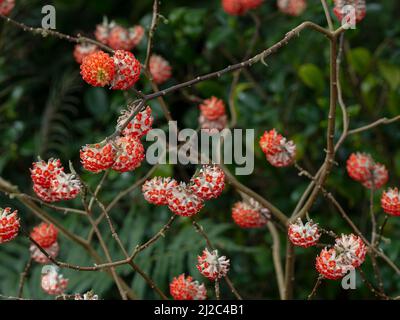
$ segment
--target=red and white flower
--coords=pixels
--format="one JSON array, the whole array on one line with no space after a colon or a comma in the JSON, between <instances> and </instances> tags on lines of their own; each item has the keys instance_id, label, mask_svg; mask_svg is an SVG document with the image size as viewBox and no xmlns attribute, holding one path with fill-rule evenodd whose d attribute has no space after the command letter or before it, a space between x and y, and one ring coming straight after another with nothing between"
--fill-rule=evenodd
<instances>
[{"instance_id":1,"label":"red and white flower","mask_svg":"<svg viewBox=\"0 0 400 320\"><path fill-rule=\"evenodd\" d=\"M375 162L373 158L369 154L363 153L352 153L348 159L346 164L346 168L348 173L351 178L363 184L364 187L378 189L388 182L388 172L385 166L382 164Z\"/></svg>"},{"instance_id":2,"label":"red and white flower","mask_svg":"<svg viewBox=\"0 0 400 320\"><path fill-rule=\"evenodd\" d=\"M324 248L316 259L316 268L319 273L327 279L336 280L341 278L345 275L347 271L345 267L342 263L342 260L334 248L329 248L331 249Z\"/></svg>"},{"instance_id":3,"label":"red and white flower","mask_svg":"<svg viewBox=\"0 0 400 320\"><path fill-rule=\"evenodd\" d=\"M225 106L224 102L220 99L219 99L214 96L213 96L209 99L204 100L202 104L199 105L200 110L202 115L209 120L215 120L225 115Z\"/></svg>"},{"instance_id":4,"label":"red and white flower","mask_svg":"<svg viewBox=\"0 0 400 320\"><path fill-rule=\"evenodd\" d=\"M58 273L58 271L56 267L49 267L46 273L42 274L41 285L43 290L50 295L60 295L64 293L68 285L68 279L64 278L62 274Z\"/></svg>"},{"instance_id":5,"label":"red and white flower","mask_svg":"<svg viewBox=\"0 0 400 320\"><path fill-rule=\"evenodd\" d=\"M167 81L172 75L172 68L167 60L166 60L162 57L158 55L153 54L150 58L149 63L150 74L151 74L153 81L157 84L161 84Z\"/></svg>"},{"instance_id":6,"label":"red and white flower","mask_svg":"<svg viewBox=\"0 0 400 320\"><path fill-rule=\"evenodd\" d=\"M32 233L31 231L30 237L36 242L43 248L48 248L54 244L57 240L58 235L58 231L53 224L48 224L44 222L33 228Z\"/></svg>"},{"instance_id":7,"label":"red and white flower","mask_svg":"<svg viewBox=\"0 0 400 320\"><path fill-rule=\"evenodd\" d=\"M191 178L189 187L191 191L204 200L209 200L220 196L225 186L225 175L223 171L219 166L213 165L205 165L200 169L199 173L195 175Z\"/></svg>"},{"instance_id":8,"label":"red and white flower","mask_svg":"<svg viewBox=\"0 0 400 320\"><path fill-rule=\"evenodd\" d=\"M302 14L305 10L307 6L307 4L306 0L278 0L277 3L278 9L283 13L292 16L298 16Z\"/></svg>"},{"instance_id":9,"label":"red and white flower","mask_svg":"<svg viewBox=\"0 0 400 320\"><path fill-rule=\"evenodd\" d=\"M226 276L229 270L230 262L225 256L218 256L218 251L214 249L211 253L206 247L201 256L198 256L198 263L197 267L201 274L211 280L216 280Z\"/></svg>"},{"instance_id":10,"label":"red and white flower","mask_svg":"<svg viewBox=\"0 0 400 320\"><path fill-rule=\"evenodd\" d=\"M232 217L235 223L242 228L259 228L263 227L267 224L269 215L269 210L261 206L258 202L251 198L248 202L243 202L245 201L235 203L232 209Z\"/></svg>"},{"instance_id":11,"label":"red and white flower","mask_svg":"<svg viewBox=\"0 0 400 320\"><path fill-rule=\"evenodd\" d=\"M291 165L294 163L296 155L296 146L293 141L289 140L287 142L285 137L281 142L281 151L273 155L267 155L266 157L270 164L276 167L286 167Z\"/></svg>"},{"instance_id":12,"label":"red and white flower","mask_svg":"<svg viewBox=\"0 0 400 320\"><path fill-rule=\"evenodd\" d=\"M336 239L335 248L336 252L338 253L341 260L342 265L345 265L344 269L348 269L346 271L353 268L357 268L364 262L367 251L367 247L360 237L353 234L346 235L342 234L341 237Z\"/></svg>"},{"instance_id":13,"label":"red and white flower","mask_svg":"<svg viewBox=\"0 0 400 320\"><path fill-rule=\"evenodd\" d=\"M372 167L370 173L370 178L362 182L362 185L367 188L370 189L372 188L377 189L381 188L382 186L386 184L389 178L388 173L388 171L384 165L379 163L375 163Z\"/></svg>"},{"instance_id":14,"label":"red and white flower","mask_svg":"<svg viewBox=\"0 0 400 320\"><path fill-rule=\"evenodd\" d=\"M133 137L119 137L115 142L116 153L115 160L112 169L119 172L123 172L132 171L139 167L145 156L144 153L144 148L141 142L137 139Z\"/></svg>"},{"instance_id":15,"label":"red and white flower","mask_svg":"<svg viewBox=\"0 0 400 320\"><path fill-rule=\"evenodd\" d=\"M98 144L88 145L84 146L80 151L80 156L82 165L85 169L94 173L97 173L101 171L106 170L112 166L114 162L115 154L115 150L111 143L107 143L103 144L97 143Z\"/></svg>"},{"instance_id":16,"label":"red and white flower","mask_svg":"<svg viewBox=\"0 0 400 320\"><path fill-rule=\"evenodd\" d=\"M192 277L190 276L185 277L185 274L181 274L180 276L174 278L170 284L170 293L174 300L205 300L207 296L207 292L204 284L199 284L199 281L194 281Z\"/></svg>"},{"instance_id":17,"label":"red and white flower","mask_svg":"<svg viewBox=\"0 0 400 320\"><path fill-rule=\"evenodd\" d=\"M152 111L151 107L147 105L146 109L136 114L133 120L126 126L122 132L123 135L126 136L140 138L145 135L151 130L153 122ZM130 116L132 112L132 107L127 110L122 111L121 115L118 119L117 124L117 128L122 126L125 122Z\"/></svg>"},{"instance_id":18,"label":"red and white flower","mask_svg":"<svg viewBox=\"0 0 400 320\"><path fill-rule=\"evenodd\" d=\"M274 129L271 129L273 130L263 132L265 133L260 138L259 144L263 152L267 155L274 155L280 152L281 150L281 141L285 138Z\"/></svg>"},{"instance_id":19,"label":"red and white flower","mask_svg":"<svg viewBox=\"0 0 400 320\"><path fill-rule=\"evenodd\" d=\"M371 170L374 164L374 161L370 155L365 153L361 153L357 152L358 153L352 153L348 159L346 164L346 168L349 176L356 181L363 182L370 179L371 174Z\"/></svg>"},{"instance_id":20,"label":"red and white flower","mask_svg":"<svg viewBox=\"0 0 400 320\"><path fill-rule=\"evenodd\" d=\"M109 23L106 17L103 21L103 23L96 26L95 35L96 39L104 44L109 46L115 50L125 50L130 51L139 44L143 37L144 33L144 29L142 26L138 25L128 29L125 28L112 21Z\"/></svg>"},{"instance_id":21,"label":"red and white flower","mask_svg":"<svg viewBox=\"0 0 400 320\"><path fill-rule=\"evenodd\" d=\"M395 216L400 216L400 194L398 189L396 188L389 188L388 190L383 192L381 199L381 205L385 213Z\"/></svg>"},{"instance_id":22,"label":"red and white flower","mask_svg":"<svg viewBox=\"0 0 400 320\"><path fill-rule=\"evenodd\" d=\"M0 207L0 244L3 243L13 240L18 234L20 226L20 220L18 216L18 211L16 210L12 211L9 207L4 208L4 209Z\"/></svg>"},{"instance_id":23,"label":"red and white flower","mask_svg":"<svg viewBox=\"0 0 400 320\"><path fill-rule=\"evenodd\" d=\"M7 16L11 12L15 5L15 0L0 0L0 14Z\"/></svg>"},{"instance_id":24,"label":"red and white flower","mask_svg":"<svg viewBox=\"0 0 400 320\"><path fill-rule=\"evenodd\" d=\"M50 158L47 162L43 160L40 160L32 164L32 168L30 170L31 174L31 178L34 184L38 185L44 188L49 188L53 179L59 174L64 171L60 160L56 159Z\"/></svg>"},{"instance_id":25,"label":"red and white flower","mask_svg":"<svg viewBox=\"0 0 400 320\"><path fill-rule=\"evenodd\" d=\"M264 132L263 136L260 139L259 143L262 150L265 154L267 159L270 163L272 165L276 167L285 167L291 165L295 161L296 153L296 146L293 141L289 140L289 141L274 129Z\"/></svg>"},{"instance_id":26,"label":"red and white flower","mask_svg":"<svg viewBox=\"0 0 400 320\"><path fill-rule=\"evenodd\" d=\"M70 200L75 198L80 193L81 189L81 184L80 180L76 178L74 174L61 172L51 181L50 191L51 189L51 194L55 201L64 200Z\"/></svg>"},{"instance_id":27,"label":"red and white flower","mask_svg":"<svg viewBox=\"0 0 400 320\"><path fill-rule=\"evenodd\" d=\"M117 50L114 54L112 58L114 62L115 66L115 75L111 83L112 90L126 90L130 88L139 80L141 69L141 65L140 63L131 52L122 50Z\"/></svg>"},{"instance_id":28,"label":"red and white flower","mask_svg":"<svg viewBox=\"0 0 400 320\"><path fill-rule=\"evenodd\" d=\"M311 220L307 221L304 225L300 218L295 222L290 224L288 230L288 236L290 240L294 245L303 247L305 248L316 245L321 235L318 229L318 225Z\"/></svg>"},{"instance_id":29,"label":"red and white flower","mask_svg":"<svg viewBox=\"0 0 400 320\"><path fill-rule=\"evenodd\" d=\"M168 205L168 201L172 196L172 190L179 184L175 180L169 177L167 178L155 177L150 180L148 180L142 185L142 190L145 200L151 203L158 205Z\"/></svg>"},{"instance_id":30,"label":"red and white flower","mask_svg":"<svg viewBox=\"0 0 400 320\"><path fill-rule=\"evenodd\" d=\"M46 264L51 263L50 259L34 244L31 244L29 250L30 250L31 258L35 261L40 264ZM46 248L43 248L50 257L55 258L57 257L60 249L57 241L53 243L53 244Z\"/></svg>"},{"instance_id":31,"label":"red and white flower","mask_svg":"<svg viewBox=\"0 0 400 320\"><path fill-rule=\"evenodd\" d=\"M202 208L204 204L202 199L195 194L187 187L185 183L181 182L180 184L172 188L171 197L167 198L168 202L168 206L171 211L176 214L180 216L190 217L198 213Z\"/></svg>"},{"instance_id":32,"label":"red and white flower","mask_svg":"<svg viewBox=\"0 0 400 320\"><path fill-rule=\"evenodd\" d=\"M366 1L364 0L334 0L334 4L335 4L333 11L339 21L342 22L343 18L346 17L346 23L350 23L352 18L351 15L353 11L355 15L354 19L358 22L362 21L366 15ZM346 10L346 8L353 8L350 10Z\"/></svg>"}]
</instances>

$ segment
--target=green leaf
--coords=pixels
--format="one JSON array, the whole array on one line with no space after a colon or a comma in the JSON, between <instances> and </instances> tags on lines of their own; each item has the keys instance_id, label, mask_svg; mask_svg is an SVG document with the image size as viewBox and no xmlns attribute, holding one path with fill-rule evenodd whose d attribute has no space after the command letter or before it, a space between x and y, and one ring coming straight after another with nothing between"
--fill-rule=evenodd
<instances>
[{"instance_id":1,"label":"green leaf","mask_svg":"<svg viewBox=\"0 0 400 320\"><path fill-rule=\"evenodd\" d=\"M90 88L86 93L84 97L85 104L86 106L89 110L96 118L100 118L107 112L109 103L108 104L108 99L104 89L102 88Z\"/></svg>"},{"instance_id":2,"label":"green leaf","mask_svg":"<svg viewBox=\"0 0 400 320\"><path fill-rule=\"evenodd\" d=\"M324 86L324 77L322 72L319 67L313 64L303 64L299 69L298 74L302 81L309 87L319 92L323 90Z\"/></svg>"},{"instance_id":3,"label":"green leaf","mask_svg":"<svg viewBox=\"0 0 400 320\"><path fill-rule=\"evenodd\" d=\"M380 73L387 82L392 90L396 90L399 87L400 83L400 68L395 65L389 63L383 62L382 62L378 65Z\"/></svg>"},{"instance_id":4,"label":"green leaf","mask_svg":"<svg viewBox=\"0 0 400 320\"><path fill-rule=\"evenodd\" d=\"M371 61L371 53L365 48L360 47L350 50L348 54L348 58L349 62L356 71L358 73L362 75L366 74L368 71Z\"/></svg>"}]
</instances>

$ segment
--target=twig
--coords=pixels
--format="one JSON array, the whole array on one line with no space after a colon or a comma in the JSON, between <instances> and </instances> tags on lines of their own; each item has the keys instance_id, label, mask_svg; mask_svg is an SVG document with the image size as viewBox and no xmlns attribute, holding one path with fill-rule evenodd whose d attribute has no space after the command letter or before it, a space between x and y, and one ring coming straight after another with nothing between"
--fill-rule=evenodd
<instances>
[{"instance_id":1,"label":"twig","mask_svg":"<svg viewBox=\"0 0 400 320\"><path fill-rule=\"evenodd\" d=\"M115 52L111 48L93 39L88 38L80 35L79 34L75 37L68 35L64 34L60 32L49 29L37 28L28 26L20 22L18 22L4 15L0 14L0 18L20 29L26 32L33 33L31 34L39 35L43 37L52 36L60 39L79 44L82 43L89 43L93 44L110 53Z\"/></svg>"},{"instance_id":2,"label":"twig","mask_svg":"<svg viewBox=\"0 0 400 320\"><path fill-rule=\"evenodd\" d=\"M154 0L153 5L153 10L152 19L148 35L148 40L146 54L145 64L145 69L149 71L149 62L150 60L154 36L158 21L159 15L159 0Z\"/></svg>"},{"instance_id":3,"label":"twig","mask_svg":"<svg viewBox=\"0 0 400 320\"><path fill-rule=\"evenodd\" d=\"M18 290L18 298L22 298L23 294L23 291L25 283L27 277L32 264L32 258L30 257L23 271L20 276L20 280Z\"/></svg>"},{"instance_id":4,"label":"twig","mask_svg":"<svg viewBox=\"0 0 400 320\"><path fill-rule=\"evenodd\" d=\"M316 295L317 291L320 286L322 282L323 278L321 275L319 275L315 284L310 294L308 295L307 300L312 300L312 298Z\"/></svg>"}]
</instances>

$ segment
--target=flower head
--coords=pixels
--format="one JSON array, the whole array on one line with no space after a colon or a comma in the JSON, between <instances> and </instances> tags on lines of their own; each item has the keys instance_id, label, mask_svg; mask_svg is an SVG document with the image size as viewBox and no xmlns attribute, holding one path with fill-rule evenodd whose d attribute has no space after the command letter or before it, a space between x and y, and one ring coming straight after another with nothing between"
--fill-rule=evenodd
<instances>
[{"instance_id":1,"label":"flower head","mask_svg":"<svg viewBox=\"0 0 400 320\"><path fill-rule=\"evenodd\" d=\"M168 205L168 201L172 196L172 189L178 185L177 181L171 178L154 177L150 180L148 180L143 184L142 189L143 194L145 199L149 202L158 205Z\"/></svg>"},{"instance_id":2,"label":"flower head","mask_svg":"<svg viewBox=\"0 0 400 320\"><path fill-rule=\"evenodd\" d=\"M278 5L278 9L283 13L292 16L298 16L302 14L305 10L307 6L307 4L306 0L278 0L277 5Z\"/></svg>"},{"instance_id":3,"label":"flower head","mask_svg":"<svg viewBox=\"0 0 400 320\"><path fill-rule=\"evenodd\" d=\"M16 210L12 211L9 207L4 208L4 209L0 207L0 243L4 243L10 241L15 238L18 234L20 226L20 221L18 215L18 211Z\"/></svg>"},{"instance_id":4,"label":"flower head","mask_svg":"<svg viewBox=\"0 0 400 320\"><path fill-rule=\"evenodd\" d=\"M167 60L166 60L162 57L158 55L153 54L150 58L149 63L149 67L150 71L153 81L157 84L161 84L167 81L172 75L172 68Z\"/></svg>"},{"instance_id":5,"label":"flower head","mask_svg":"<svg viewBox=\"0 0 400 320\"><path fill-rule=\"evenodd\" d=\"M307 221L304 225L300 218L295 222L290 224L288 230L288 236L290 240L294 245L299 246L306 248L315 245L318 241L320 237L320 234L318 229L318 225L311 220Z\"/></svg>"},{"instance_id":6,"label":"flower head","mask_svg":"<svg viewBox=\"0 0 400 320\"><path fill-rule=\"evenodd\" d=\"M213 280L219 279L223 277L228 273L230 264L229 260L224 256L218 256L218 251L214 250L210 252L206 247L201 256L198 256L198 263L197 267L201 274L208 278L208 279Z\"/></svg>"},{"instance_id":7,"label":"flower head","mask_svg":"<svg viewBox=\"0 0 400 320\"><path fill-rule=\"evenodd\" d=\"M200 169L199 173L195 175L191 178L189 187L192 191L194 193L202 199L204 200L208 200L219 197L223 190L225 185L224 178L225 180L225 175L223 171L219 166L213 165L205 165Z\"/></svg>"},{"instance_id":8,"label":"flower head","mask_svg":"<svg viewBox=\"0 0 400 320\"><path fill-rule=\"evenodd\" d=\"M114 62L115 66L115 74L114 78L111 82L112 89L117 90L126 90L130 88L139 80L141 69L141 65L140 63L131 52L122 50L117 50L114 54L112 58Z\"/></svg>"},{"instance_id":9,"label":"flower head","mask_svg":"<svg viewBox=\"0 0 400 320\"><path fill-rule=\"evenodd\" d=\"M90 54L84 58L80 67L81 71L82 78L89 84L95 87L103 87L110 84L114 78L115 72L115 66L113 58L103 51L100 50Z\"/></svg>"},{"instance_id":10,"label":"flower head","mask_svg":"<svg viewBox=\"0 0 400 320\"><path fill-rule=\"evenodd\" d=\"M170 284L170 293L174 300L205 300L207 292L204 284L200 285L198 281L194 281L192 277L190 276L185 277L185 274L181 274L180 276L174 278Z\"/></svg>"},{"instance_id":11,"label":"flower head","mask_svg":"<svg viewBox=\"0 0 400 320\"><path fill-rule=\"evenodd\" d=\"M347 269L352 268L357 268L364 262L367 251L367 247L360 237L353 234L346 235L342 234L340 238L336 238L335 249L339 254L339 256L343 265L348 266Z\"/></svg>"},{"instance_id":12,"label":"flower head","mask_svg":"<svg viewBox=\"0 0 400 320\"><path fill-rule=\"evenodd\" d=\"M132 171L139 167L144 158L144 148L141 142L137 138L131 137L119 137L115 142L116 148L116 152L115 161L112 167L112 169L119 172L123 172Z\"/></svg>"},{"instance_id":13,"label":"flower head","mask_svg":"<svg viewBox=\"0 0 400 320\"><path fill-rule=\"evenodd\" d=\"M94 173L97 173L101 171L106 170L112 166L114 162L115 154L115 150L111 143L107 143L103 144L97 143L98 144L84 146L80 151L80 156L82 165L85 169Z\"/></svg>"},{"instance_id":14,"label":"flower head","mask_svg":"<svg viewBox=\"0 0 400 320\"><path fill-rule=\"evenodd\" d=\"M335 280L342 278L346 273L346 269L345 271L343 264L342 266L341 260L338 256L336 250L333 248L328 249L324 248L316 259L316 268L319 273L323 276L328 279Z\"/></svg>"},{"instance_id":15,"label":"flower head","mask_svg":"<svg viewBox=\"0 0 400 320\"><path fill-rule=\"evenodd\" d=\"M50 158L47 162L43 160L40 160L32 164L32 168L30 170L31 174L31 178L34 184L36 184L44 188L49 188L53 179L62 172L65 171L61 164L61 160L57 159Z\"/></svg>"},{"instance_id":16,"label":"flower head","mask_svg":"<svg viewBox=\"0 0 400 320\"><path fill-rule=\"evenodd\" d=\"M64 278L62 274L59 273L56 267L50 267L42 276L41 283L42 289L50 295L60 295L64 293L67 287L68 283L69 280Z\"/></svg>"},{"instance_id":17,"label":"flower head","mask_svg":"<svg viewBox=\"0 0 400 320\"><path fill-rule=\"evenodd\" d=\"M195 194L187 187L185 183L182 182L176 186L172 188L171 197L167 198L168 202L168 206L171 211L176 214L180 216L186 216L184 217L192 216L198 213L202 208L204 204L202 199Z\"/></svg>"},{"instance_id":18,"label":"flower head","mask_svg":"<svg viewBox=\"0 0 400 320\"><path fill-rule=\"evenodd\" d=\"M351 16L348 14L351 13L348 8L351 6L353 8L355 15L354 19L355 17L356 22L359 22L363 20L366 15L366 1L364 0L334 0L334 4L335 4L333 11L339 21L342 22L344 17L346 17L347 18L346 23L350 23L351 21Z\"/></svg>"},{"instance_id":19,"label":"flower head","mask_svg":"<svg viewBox=\"0 0 400 320\"><path fill-rule=\"evenodd\" d=\"M235 223L242 228L260 228L266 225L268 221L267 217L269 217L269 210L261 206L258 202L251 198L248 202L243 202L245 201L235 203L232 209L232 217Z\"/></svg>"},{"instance_id":20,"label":"flower head","mask_svg":"<svg viewBox=\"0 0 400 320\"><path fill-rule=\"evenodd\" d=\"M223 101L213 96L209 99L204 100L202 104L201 103L199 107L202 115L209 120L215 120L225 115L225 105Z\"/></svg>"},{"instance_id":21,"label":"flower head","mask_svg":"<svg viewBox=\"0 0 400 320\"><path fill-rule=\"evenodd\" d=\"M147 106L145 110L137 113L132 121L126 126L122 132L123 135L131 137L140 138L145 135L151 130L153 122L152 110L150 106ZM132 108L127 108L129 109L123 111L118 119L117 124L117 128L122 126L129 117L132 112Z\"/></svg>"},{"instance_id":22,"label":"flower head","mask_svg":"<svg viewBox=\"0 0 400 320\"><path fill-rule=\"evenodd\" d=\"M36 242L43 248L48 248L50 247L57 241L58 231L53 224L48 224L44 222L33 228L32 233L31 231L30 237Z\"/></svg>"},{"instance_id":23,"label":"flower head","mask_svg":"<svg viewBox=\"0 0 400 320\"><path fill-rule=\"evenodd\" d=\"M7 16L11 12L15 5L15 0L0 0L0 14Z\"/></svg>"},{"instance_id":24,"label":"flower head","mask_svg":"<svg viewBox=\"0 0 400 320\"><path fill-rule=\"evenodd\" d=\"M381 205L385 213L395 216L400 216L400 194L398 189L396 188L389 188L388 190L383 192L381 199Z\"/></svg>"}]
</instances>

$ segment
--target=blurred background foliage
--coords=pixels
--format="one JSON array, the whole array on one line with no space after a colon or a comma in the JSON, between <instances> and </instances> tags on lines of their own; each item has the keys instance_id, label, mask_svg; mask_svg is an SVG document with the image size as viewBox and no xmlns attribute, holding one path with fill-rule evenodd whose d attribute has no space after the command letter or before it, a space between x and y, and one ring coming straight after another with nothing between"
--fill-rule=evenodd
<instances>
[{"instance_id":1,"label":"blurred background foliage","mask_svg":"<svg viewBox=\"0 0 400 320\"><path fill-rule=\"evenodd\" d=\"M20 187L23 192L33 194L28 169L37 156L60 158L65 165L70 158L90 186L95 186L102 177L82 171L79 162L79 149L83 144L99 141L113 132L117 116L125 104L124 94L103 88L91 88L80 79L78 66L72 56L73 44L49 37L45 39L23 32L0 22L0 175ZM304 31L284 49L267 58L268 67L260 63L241 75L239 84L234 88L234 98L238 114L238 128L255 128L257 138L266 129L276 128L295 141L299 149L298 162L311 172L316 172L324 157L325 133L329 99L328 41L314 31ZM278 11L274 0L269 0L251 16L233 17L223 13L218 0L188 1L162 0L160 24L156 32L154 51L168 59L173 67L173 78L163 88L224 67L244 58L255 29L254 18L260 21L259 36L255 44L254 54L280 40L288 31L306 19L326 26L324 14L319 0L308 0L308 9L299 17L288 17ZM397 17L400 7L397 1L368 1L367 17L356 29L346 32L341 77L345 101L351 116L351 128L359 127L383 117L392 117L400 114L400 23ZM231 220L231 206L241 198L228 186L219 199L208 202L198 217L213 242L232 262L231 277L240 293L247 298L274 299L279 298L271 255L271 238L267 230L241 230ZM400 173L399 124L395 123L351 136L337 154L337 165L326 184L361 229L369 235L368 191L348 177L345 171L345 161L351 152L365 151L387 166L390 172L389 186L397 186ZM18 0L12 17L31 26L40 26L42 5L52 3L57 9L57 29L63 33L92 35L95 27L106 16L126 26L140 23L148 30L151 19L152 0L131 1L63 0L52 1ZM204 241L193 229L189 220L181 218L162 239L138 256L136 261L165 292L172 277L185 272L206 283L212 298L212 284L202 278L195 268L196 258L205 245ZM289 215L309 182L293 168L276 169L270 166L256 143L256 167L253 175L238 178L272 202ZM149 238L168 220L170 213L166 208L158 208L145 202L139 188L121 201L111 212L125 245L130 249ZM201 83L183 92L177 92L165 98L180 127L197 128L198 107L186 97L192 95L205 98L215 95L228 102L233 75L227 75L218 79ZM28 241L22 237L0 247L0 294L16 295L20 273L29 257ZM70 279L69 293L83 292L92 288L102 298L119 298L111 279L103 273L86 273L63 269L64 275ZM310 292L317 276L314 264L319 248L297 249L295 297L303 299ZM332 206L320 196L309 215L324 227L339 233L351 231ZM133 173L111 174L100 196L106 204L121 190L131 185L151 168L144 163ZM374 298L358 277L356 290L342 291L340 282L326 281L318 292L318 297L332 299ZM400 236L399 219L390 218L385 230L382 247L393 260L399 264ZM91 265L90 259L82 249L62 236L60 260L82 265ZM117 269L139 298L158 298L130 268L122 267ZM86 236L90 229L84 217L47 210L74 233ZM48 299L40 287L40 266L35 265L27 281L24 297ZM19 209L24 227L29 230L40 221L16 201L0 195L0 207L11 206ZM171 175L182 180L188 179L196 168L164 165L157 169L157 175ZM400 295L400 283L384 263L380 262L385 287L390 295ZM101 226L115 260L122 257L104 222ZM160 106L153 100L152 105L155 115L155 127L166 128ZM140 60L144 60L146 42L145 38L133 52ZM376 192L375 201L378 222L382 223L384 215L379 205L380 192ZM147 93L152 89L143 79L137 87ZM371 281L373 277L368 258L363 267ZM343 127L339 109L337 119L338 136ZM222 297L232 297L227 287L222 285ZM285 250L285 233L282 229L282 257ZM81 208L80 200L64 204ZM324 237L321 242L332 242Z\"/></svg>"}]
</instances>

